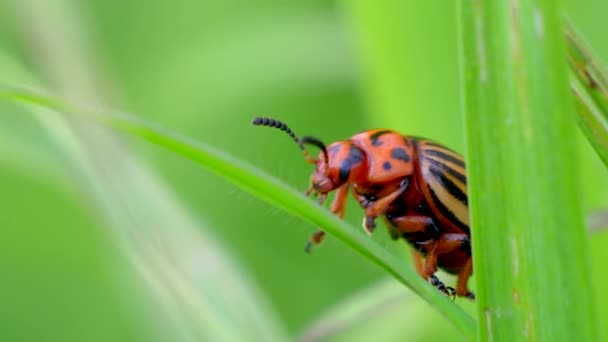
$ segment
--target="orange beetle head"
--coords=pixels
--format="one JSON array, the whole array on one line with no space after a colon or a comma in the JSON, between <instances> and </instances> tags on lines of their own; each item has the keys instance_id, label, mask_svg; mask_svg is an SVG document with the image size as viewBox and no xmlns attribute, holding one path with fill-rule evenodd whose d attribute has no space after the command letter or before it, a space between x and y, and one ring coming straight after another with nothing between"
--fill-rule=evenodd
<instances>
[{"instance_id":1,"label":"orange beetle head","mask_svg":"<svg viewBox=\"0 0 608 342\"><path fill-rule=\"evenodd\" d=\"M308 136L298 138L288 126L280 121L272 119L258 117L251 122L255 125L267 126L276 128L286 132L299 146L308 162L315 165L315 170L311 176L310 181L310 186L307 191L306 195L312 194L320 196L319 202L324 201L328 193L336 189L344 184L351 179L356 178L360 173L362 169L363 154L359 148L346 141L337 142L332 144L327 149L323 142L316 138ZM321 151L315 160L306 149L304 145L312 145L318 147Z\"/></svg>"},{"instance_id":2,"label":"orange beetle head","mask_svg":"<svg viewBox=\"0 0 608 342\"><path fill-rule=\"evenodd\" d=\"M323 196L342 185L330 171L333 160L330 157L327 149L324 143L318 139L313 137L305 136L298 140L298 142L302 148L307 144L315 146L321 150L317 158L313 159L305 149L302 149L306 158L307 162L315 165L315 169L310 178L310 186L305 195L314 194Z\"/></svg>"},{"instance_id":3,"label":"orange beetle head","mask_svg":"<svg viewBox=\"0 0 608 342\"><path fill-rule=\"evenodd\" d=\"M310 187L307 193L313 192L322 196L338 188L348 182L356 181L363 176L365 163L364 153L356 146L349 141L339 141L331 144L326 150L322 144L313 144L322 150L316 159L308 161L315 164L315 170L311 176L311 182ZM309 143L309 139L313 139L320 143L317 139L304 137L304 142Z\"/></svg>"}]
</instances>

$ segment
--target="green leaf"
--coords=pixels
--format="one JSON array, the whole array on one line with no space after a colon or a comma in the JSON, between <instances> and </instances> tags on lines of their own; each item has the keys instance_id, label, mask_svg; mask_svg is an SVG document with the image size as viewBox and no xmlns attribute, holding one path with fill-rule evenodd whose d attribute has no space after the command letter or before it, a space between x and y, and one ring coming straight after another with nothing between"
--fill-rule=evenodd
<instances>
[{"instance_id":1,"label":"green leaf","mask_svg":"<svg viewBox=\"0 0 608 342\"><path fill-rule=\"evenodd\" d=\"M572 25L566 25L566 37L568 57L571 73L571 88L574 95L579 125L586 136L606 166L608 166L608 74Z\"/></svg>"},{"instance_id":2,"label":"green leaf","mask_svg":"<svg viewBox=\"0 0 608 342\"><path fill-rule=\"evenodd\" d=\"M376 264L432 304L445 316L466 336L471 339L475 336L474 321L470 316L418 276L411 267L405 267L402 260L398 259L376 244L371 239L316 204L282 182L245 163L230 156L208 145L181 136L132 117L123 115L102 115L89 111L80 110L64 104L57 100L31 92L5 89L0 91L0 97L38 105L63 113L85 117L161 146L197 163L245 190L279 208L283 209L320 227L339 239Z\"/></svg>"},{"instance_id":3,"label":"green leaf","mask_svg":"<svg viewBox=\"0 0 608 342\"><path fill-rule=\"evenodd\" d=\"M462 86L464 90L464 111L466 126L470 206L472 217L474 266L477 282L479 328L480 340L516 341L521 340L566 341L579 340L592 341L596 336L596 324L590 288L591 282L585 230L579 198L574 140L573 121L565 61L566 52L559 6L551 0L493 1L461 0L459 4Z\"/></svg>"}]
</instances>

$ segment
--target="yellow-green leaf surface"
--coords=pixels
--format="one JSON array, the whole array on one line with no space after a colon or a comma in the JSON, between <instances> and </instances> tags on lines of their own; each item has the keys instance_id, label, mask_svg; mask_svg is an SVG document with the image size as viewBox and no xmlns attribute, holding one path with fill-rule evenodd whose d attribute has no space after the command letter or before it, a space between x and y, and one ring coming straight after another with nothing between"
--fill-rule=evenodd
<instances>
[{"instance_id":1,"label":"yellow-green leaf surface","mask_svg":"<svg viewBox=\"0 0 608 342\"><path fill-rule=\"evenodd\" d=\"M568 54L568 60L571 71L571 88L573 93L578 114L579 125L604 163L608 168L608 74L598 59L584 42L582 38L572 25L566 25L566 42Z\"/></svg>"},{"instance_id":2,"label":"yellow-green leaf surface","mask_svg":"<svg viewBox=\"0 0 608 342\"><path fill-rule=\"evenodd\" d=\"M597 331L593 305L587 239L579 197L578 173L573 135L574 117L569 89L560 4L548 0L504 1L484 1L460 0L459 5L462 85L466 126L470 206L472 217L473 252L477 283L479 340L529 341L536 340L550 341L595 340Z\"/></svg>"}]
</instances>

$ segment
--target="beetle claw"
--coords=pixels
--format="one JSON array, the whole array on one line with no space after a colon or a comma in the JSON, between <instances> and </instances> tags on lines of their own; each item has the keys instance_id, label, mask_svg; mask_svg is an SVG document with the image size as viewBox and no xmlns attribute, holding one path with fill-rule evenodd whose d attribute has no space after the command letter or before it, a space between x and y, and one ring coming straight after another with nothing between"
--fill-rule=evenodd
<instances>
[{"instance_id":1,"label":"beetle claw","mask_svg":"<svg viewBox=\"0 0 608 342\"><path fill-rule=\"evenodd\" d=\"M312 250L313 244L313 243L309 241L306 245L304 251L306 252L304 253L310 254Z\"/></svg>"},{"instance_id":2,"label":"beetle claw","mask_svg":"<svg viewBox=\"0 0 608 342\"><path fill-rule=\"evenodd\" d=\"M454 301L456 297L456 290L452 287L446 287L446 289L448 293L449 297L451 297L452 301Z\"/></svg>"},{"instance_id":3,"label":"beetle claw","mask_svg":"<svg viewBox=\"0 0 608 342\"><path fill-rule=\"evenodd\" d=\"M366 233L371 236L375 227L376 226L374 220L376 219L372 216L364 216L362 222L362 227Z\"/></svg>"},{"instance_id":4,"label":"beetle claw","mask_svg":"<svg viewBox=\"0 0 608 342\"><path fill-rule=\"evenodd\" d=\"M435 275L431 275L428 280L430 284L436 288L441 292L447 296L452 298L452 302L454 300L456 296L456 292L454 288L452 287L446 287L444 283L439 280Z\"/></svg>"}]
</instances>

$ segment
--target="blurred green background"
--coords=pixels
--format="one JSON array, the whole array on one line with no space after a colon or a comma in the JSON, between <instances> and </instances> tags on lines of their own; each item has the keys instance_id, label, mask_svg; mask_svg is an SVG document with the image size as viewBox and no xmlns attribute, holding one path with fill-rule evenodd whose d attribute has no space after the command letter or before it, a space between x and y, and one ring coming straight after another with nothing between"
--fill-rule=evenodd
<instances>
[{"instance_id":1,"label":"blurred green background","mask_svg":"<svg viewBox=\"0 0 608 342\"><path fill-rule=\"evenodd\" d=\"M63 69L54 69L52 51L74 46L93 61L92 79L106 91L97 95L117 107L214 146L255 165L304 191L311 170L293 143L279 132L251 127L250 118L259 115L281 118L300 135L314 135L329 143L370 127L388 126L410 134L431 137L459 151L464 151L459 95L458 60L455 4L444 1L295 1L285 0L175 1L61 0L45 2L6 0L0 4L0 82L5 85L53 88L55 74L77 75L68 62ZM153 304L159 299L145 289L153 276L142 276L124 244L108 225L73 162L46 127L13 103L0 102L0 153L1 225L0 338L4 341L175 341L185 329L166 307ZM220 290L229 294L233 285L255 288L254 294L268 306L268 316L287 337L299 336L326 309L385 278L384 273L331 237L310 256L302 250L314 227L265 204L185 160L153 146L120 137L126 149L174 194L166 200L186 211L201 235L229 258L236 278L213 280ZM399 309L385 305L351 329L356 335L339 334L344 341L373 336L387 340L413 340L460 339L451 325L403 288L403 303ZM602 58L608 58L604 13L608 13L607 2L568 0L565 11ZM581 137L581 169L582 202L587 210L608 206L608 174ZM608 235L592 235L590 252L597 289L581 289L597 292L598 312L608 315L608 296L599 286L608 280L603 263L608 257ZM372 237L389 250L407 257L406 246L390 242L382 229ZM351 201L346 219L358 226L362 211ZM57 33L58 41L46 41L41 32ZM133 192L128 200L138 202L138 194ZM75 32L84 43L71 41ZM210 261L200 268L223 264ZM470 311L475 306L458 301Z\"/></svg>"}]
</instances>

